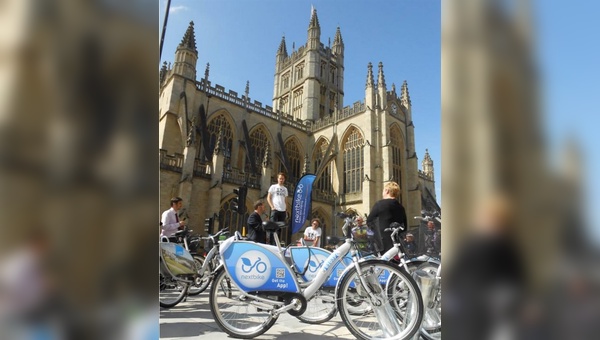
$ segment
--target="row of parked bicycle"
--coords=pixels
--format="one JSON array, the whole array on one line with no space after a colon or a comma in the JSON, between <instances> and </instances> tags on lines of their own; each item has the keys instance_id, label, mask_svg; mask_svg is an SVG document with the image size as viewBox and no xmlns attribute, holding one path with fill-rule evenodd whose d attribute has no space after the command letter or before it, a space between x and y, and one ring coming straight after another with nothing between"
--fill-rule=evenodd
<instances>
[{"instance_id":1,"label":"row of parked bicycle","mask_svg":"<svg viewBox=\"0 0 600 340\"><path fill-rule=\"evenodd\" d=\"M441 265L438 259L424 256L406 259L400 234L405 227L393 222L389 230L395 246L384 254L366 254L360 250L351 232L355 223L354 216L338 213L345 223L342 230L346 240L333 251L305 246L281 247L275 231L285 227L283 223L263 222L264 229L275 233L276 246L247 241L237 232L227 238L227 228L207 237L191 237L191 230L184 230L176 236L181 243L160 241L160 306L164 308L173 307L190 295L200 294L210 286L209 305L216 323L223 331L236 338L253 338L269 330L281 314L288 313L306 323L317 324L328 321L339 312L342 320L351 333L359 339L411 339L418 331L425 339L441 339ZM204 241L208 244L207 253L189 252ZM438 217L425 215L419 218L428 221Z\"/></svg>"}]
</instances>

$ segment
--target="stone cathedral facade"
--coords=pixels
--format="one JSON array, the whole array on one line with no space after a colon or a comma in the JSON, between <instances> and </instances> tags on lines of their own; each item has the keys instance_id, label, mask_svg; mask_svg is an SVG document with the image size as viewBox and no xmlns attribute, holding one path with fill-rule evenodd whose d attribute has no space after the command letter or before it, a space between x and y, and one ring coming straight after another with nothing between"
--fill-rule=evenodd
<instances>
[{"instance_id":1,"label":"stone cathedral facade","mask_svg":"<svg viewBox=\"0 0 600 340\"><path fill-rule=\"evenodd\" d=\"M181 196L184 200L184 213L195 230L202 233L205 218L215 217L215 229L226 226L239 231L257 199L266 201L267 191L280 171L286 172L290 206L295 184L304 173L317 174L312 197L312 214L324 222L323 236L341 235L341 221L334 217L335 212L353 209L364 215L380 197L385 183L396 180L401 188L400 202L406 207L410 227L415 228L420 223L413 219L423 209L440 209L436 202L433 161L426 152L419 170L414 140L415 133L408 85L405 80L398 90L394 84L387 86L382 63L366 65L365 84L344 84L344 43L339 26L334 34L333 45L325 46L321 41L321 31L317 14L314 9L309 23L307 43L289 54L284 36L275 54L274 88L271 106L250 98L249 83L242 94L210 82L210 66L206 65L203 77L197 76L197 51L193 21L189 26L175 52L175 59L172 65L163 64L160 75L159 116L160 190L160 212L168 209L171 196ZM242 185L247 185L246 215L241 217L231 210L232 190ZM344 86L365 86L365 97L348 106L344 106ZM285 235L286 243L299 236Z\"/></svg>"}]
</instances>

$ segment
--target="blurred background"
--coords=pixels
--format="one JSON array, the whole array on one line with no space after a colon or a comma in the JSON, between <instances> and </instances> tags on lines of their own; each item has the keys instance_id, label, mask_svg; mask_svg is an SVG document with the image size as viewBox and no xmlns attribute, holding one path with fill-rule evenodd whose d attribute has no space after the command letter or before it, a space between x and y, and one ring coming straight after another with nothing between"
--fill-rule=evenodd
<instances>
[{"instance_id":1,"label":"blurred background","mask_svg":"<svg viewBox=\"0 0 600 340\"><path fill-rule=\"evenodd\" d=\"M156 20L158 13L156 1L7 0L0 2L0 212L2 219L0 242L0 339L129 339L158 337L158 306L155 286L157 251L156 243L158 191L158 131L157 127L158 39Z\"/></svg>"},{"instance_id":2,"label":"blurred background","mask_svg":"<svg viewBox=\"0 0 600 340\"><path fill-rule=\"evenodd\" d=\"M443 266L443 334L446 339L592 339L599 329L600 305L599 233L593 214L598 205L598 170L597 135L594 131L598 118L594 97L599 88L596 81L600 73L597 61L600 53L594 37L599 28L591 13L597 13L599 5L588 2L567 3L536 1L456 1L442 2L442 196L444 236L442 240Z\"/></svg>"},{"instance_id":3,"label":"blurred background","mask_svg":"<svg viewBox=\"0 0 600 340\"><path fill-rule=\"evenodd\" d=\"M0 236L0 338L109 339L158 339L158 305L156 301L156 207L158 203L157 107L159 56L158 2L152 1L4 0L0 5L0 214L3 223ZM444 338L451 339L591 339L599 330L600 288L599 232L593 213L598 206L599 172L597 142L600 47L597 43L599 5L593 2L573 2L452 0L442 2L442 113L443 299Z\"/></svg>"}]
</instances>

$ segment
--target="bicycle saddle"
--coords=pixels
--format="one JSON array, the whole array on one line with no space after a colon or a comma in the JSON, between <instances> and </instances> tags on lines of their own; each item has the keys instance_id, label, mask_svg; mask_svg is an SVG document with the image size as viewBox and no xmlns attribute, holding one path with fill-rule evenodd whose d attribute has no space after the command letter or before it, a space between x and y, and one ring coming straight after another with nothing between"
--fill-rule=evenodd
<instances>
[{"instance_id":1,"label":"bicycle saddle","mask_svg":"<svg viewBox=\"0 0 600 340\"><path fill-rule=\"evenodd\" d=\"M276 231L286 226L285 222L281 222L263 221L262 224L265 231Z\"/></svg>"}]
</instances>

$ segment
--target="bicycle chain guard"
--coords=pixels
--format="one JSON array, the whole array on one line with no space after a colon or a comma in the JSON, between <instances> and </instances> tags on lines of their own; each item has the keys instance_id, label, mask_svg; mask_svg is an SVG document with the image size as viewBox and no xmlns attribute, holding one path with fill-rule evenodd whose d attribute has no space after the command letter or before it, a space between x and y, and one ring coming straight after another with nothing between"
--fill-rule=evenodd
<instances>
[{"instance_id":1,"label":"bicycle chain guard","mask_svg":"<svg viewBox=\"0 0 600 340\"><path fill-rule=\"evenodd\" d=\"M294 299L298 299L301 304L300 308L298 309L291 309L287 311L288 313L289 314L295 317L301 315L306 311L307 307L307 301L305 297L301 294L297 293L288 293L290 294L286 294L286 296L284 300L285 305L287 305L291 304Z\"/></svg>"}]
</instances>

